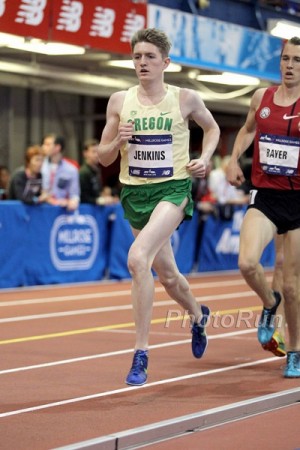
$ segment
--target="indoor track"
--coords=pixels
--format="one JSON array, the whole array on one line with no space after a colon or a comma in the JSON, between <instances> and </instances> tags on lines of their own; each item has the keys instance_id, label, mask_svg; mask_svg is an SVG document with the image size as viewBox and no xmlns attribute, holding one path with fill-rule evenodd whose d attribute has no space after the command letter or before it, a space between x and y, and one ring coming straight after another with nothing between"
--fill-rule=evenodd
<instances>
[{"instance_id":1,"label":"indoor track","mask_svg":"<svg viewBox=\"0 0 300 450\"><path fill-rule=\"evenodd\" d=\"M191 287L199 302L207 303L213 314L208 328L209 344L207 352L200 361L193 358L190 346L191 336L188 319L157 282L150 341L148 384L141 387L128 387L124 380L131 365L134 342L134 329L130 296L130 282L104 282L65 286L51 286L0 291L1 396L0 427L0 450L28 450L93 448L98 449L144 448L156 450L182 449L195 450L235 449L294 450L300 447L300 379L283 379L282 373L286 358L278 358L263 350L257 342L255 326L260 316L261 302L245 283L239 273L221 273L189 277Z\"/></svg>"}]
</instances>

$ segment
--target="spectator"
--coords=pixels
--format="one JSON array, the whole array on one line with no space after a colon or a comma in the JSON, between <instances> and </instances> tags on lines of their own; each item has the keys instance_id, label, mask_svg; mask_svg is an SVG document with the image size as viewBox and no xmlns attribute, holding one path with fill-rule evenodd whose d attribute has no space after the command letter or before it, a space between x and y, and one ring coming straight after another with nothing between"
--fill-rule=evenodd
<instances>
[{"instance_id":1,"label":"spectator","mask_svg":"<svg viewBox=\"0 0 300 450\"><path fill-rule=\"evenodd\" d=\"M248 196L246 199L243 191L238 189L234 186L229 183L226 178L226 169L230 159L230 156L224 156L221 161L220 167L214 169L210 172L208 180L209 189L214 198L217 203L222 204L244 204L248 202Z\"/></svg>"},{"instance_id":2,"label":"spectator","mask_svg":"<svg viewBox=\"0 0 300 450\"><path fill-rule=\"evenodd\" d=\"M46 201L47 197L42 191L42 180L41 169L44 157L42 149L39 145L29 146L25 154L25 166L16 170L12 176L9 187L9 199L22 201L28 204L38 204Z\"/></svg>"},{"instance_id":3,"label":"spectator","mask_svg":"<svg viewBox=\"0 0 300 450\"><path fill-rule=\"evenodd\" d=\"M56 133L50 133L46 135L45 135L42 142L42 146L46 157L47 157L52 153L55 142L57 138L59 142L60 140L60 144L63 145L63 151L65 148L65 143L64 138L55 134ZM78 170L80 166L78 162L78 161L75 160L70 158L67 158L66 155L63 155L63 159L69 162L73 165L74 165Z\"/></svg>"},{"instance_id":4,"label":"spectator","mask_svg":"<svg viewBox=\"0 0 300 450\"><path fill-rule=\"evenodd\" d=\"M211 172L211 161L207 168L207 170L204 178L192 178L192 197L194 201L196 208L204 214L209 214L214 212L214 208L213 204L215 203L215 199L210 190L208 183L209 176ZM197 155L190 155L195 158Z\"/></svg>"},{"instance_id":5,"label":"spectator","mask_svg":"<svg viewBox=\"0 0 300 450\"><path fill-rule=\"evenodd\" d=\"M10 172L7 166L1 165L0 168L0 200L4 200L8 198L8 190L10 179Z\"/></svg>"},{"instance_id":6,"label":"spectator","mask_svg":"<svg viewBox=\"0 0 300 450\"><path fill-rule=\"evenodd\" d=\"M42 167L43 184L43 188L49 195L48 200L49 204L65 207L70 211L76 210L79 206L80 194L79 175L78 171L74 165L63 157L63 153L65 145L64 138L53 134L49 134L44 137L42 146L45 156L46 156Z\"/></svg>"},{"instance_id":7,"label":"spectator","mask_svg":"<svg viewBox=\"0 0 300 450\"><path fill-rule=\"evenodd\" d=\"M99 141L95 139L90 139L85 142L83 153L84 161L79 171L81 198L81 202L85 203L101 205L106 205L115 203L118 201L118 197L112 195L111 187L106 186L102 188L102 182L101 171L99 162L98 149Z\"/></svg>"},{"instance_id":8,"label":"spectator","mask_svg":"<svg viewBox=\"0 0 300 450\"><path fill-rule=\"evenodd\" d=\"M234 205L243 205L248 204L249 196L241 189L239 189L229 183L226 177L226 169L230 159L230 156L226 156L222 158L220 167L213 169L210 173L208 181L208 185L212 196L215 200L216 206L216 213L221 219L226 220L231 220L234 212Z\"/></svg>"}]
</instances>

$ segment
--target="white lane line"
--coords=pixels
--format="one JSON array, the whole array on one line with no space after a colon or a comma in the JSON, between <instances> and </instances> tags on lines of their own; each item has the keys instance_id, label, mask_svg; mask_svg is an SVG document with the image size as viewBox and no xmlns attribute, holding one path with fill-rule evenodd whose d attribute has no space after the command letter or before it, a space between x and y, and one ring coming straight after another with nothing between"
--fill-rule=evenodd
<instances>
[{"instance_id":1,"label":"white lane line","mask_svg":"<svg viewBox=\"0 0 300 450\"><path fill-rule=\"evenodd\" d=\"M72 301L78 301L88 299L93 299L108 298L122 296L131 296L131 290L130 289L126 290L115 291L109 292L110 291L96 293L86 294L70 295L54 297L31 299L18 300L6 301L0 301L0 307L14 306L43 303L61 302ZM220 281L201 283L194 283L190 280L190 285L191 289L225 287L235 286L246 285L245 281L241 277L241 279L229 281ZM164 287L159 286L155 288L155 293L165 292Z\"/></svg>"},{"instance_id":2,"label":"white lane line","mask_svg":"<svg viewBox=\"0 0 300 450\"><path fill-rule=\"evenodd\" d=\"M145 389L153 387L196 378L222 373L239 369L277 361L278 361L278 357L272 357L259 360L235 365L196 373L162 380L146 384L142 386L133 386L109 391L101 392L89 395L78 397L68 399L50 403L38 405L27 408L0 413L0 418L4 418L31 412L62 406L105 397L126 393L138 389Z\"/></svg>"},{"instance_id":3,"label":"white lane line","mask_svg":"<svg viewBox=\"0 0 300 450\"><path fill-rule=\"evenodd\" d=\"M133 349L132 348L123 350L99 354L68 359L28 366L19 367L0 371L0 375L25 371L32 370L47 368L53 366L75 363L91 360L122 355L132 353ZM231 338L239 336L256 332L257 330L255 327L250 329L230 332L209 336L209 341L217 339ZM149 346L149 349L157 349L191 343L191 338L188 339L175 341L171 342L152 345Z\"/></svg>"},{"instance_id":4,"label":"white lane line","mask_svg":"<svg viewBox=\"0 0 300 450\"><path fill-rule=\"evenodd\" d=\"M133 305L119 305L121 306L104 307L85 309L78 310L74 310L62 312L48 313L23 316L4 318L0 319L0 323L7 323L23 321L36 320L63 317L81 315L99 313L112 312L126 310L131 310Z\"/></svg>"},{"instance_id":5,"label":"white lane line","mask_svg":"<svg viewBox=\"0 0 300 450\"><path fill-rule=\"evenodd\" d=\"M23 321L45 319L79 315L100 313L121 311L124 310L132 310L132 304L125 305L104 307L85 309L75 310L60 312L37 314L32 315L3 318L0 319L0 323L7 323ZM220 300L232 299L239 298L257 296L253 291L246 291L248 292L243 292L224 294L206 296L200 297L196 297L196 300L202 303ZM171 305L178 304L173 300L168 300L164 301L155 301L153 306L156 307L170 306Z\"/></svg>"}]
</instances>

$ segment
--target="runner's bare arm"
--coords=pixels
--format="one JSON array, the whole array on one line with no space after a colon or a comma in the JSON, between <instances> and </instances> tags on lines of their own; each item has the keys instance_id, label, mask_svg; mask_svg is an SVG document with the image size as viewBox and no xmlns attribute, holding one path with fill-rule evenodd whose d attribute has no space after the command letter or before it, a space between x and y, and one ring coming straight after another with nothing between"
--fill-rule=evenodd
<instances>
[{"instance_id":1,"label":"runner's bare arm","mask_svg":"<svg viewBox=\"0 0 300 450\"><path fill-rule=\"evenodd\" d=\"M253 141L255 135L256 129L256 124L255 115L258 108L261 102L262 97L265 91L265 87L257 90L253 95L251 101L249 111L246 120L244 124L239 131L237 135L235 140L233 149L230 160L226 169L226 175L228 180L232 185L236 186L240 186L245 180L244 175L239 164L239 159L243 154L249 147Z\"/></svg>"},{"instance_id":2,"label":"runner's bare arm","mask_svg":"<svg viewBox=\"0 0 300 450\"><path fill-rule=\"evenodd\" d=\"M122 124L120 121L120 115L125 95L125 91L120 91L113 94L108 101L106 117L107 115L106 124L103 130L98 150L100 163L104 166L108 166L114 162L117 159L121 146L132 137L133 129L133 122Z\"/></svg>"},{"instance_id":3,"label":"runner's bare arm","mask_svg":"<svg viewBox=\"0 0 300 450\"><path fill-rule=\"evenodd\" d=\"M200 158L191 160L187 166L187 169L193 177L204 177L211 158L218 144L220 135L220 129L209 110L207 108L197 92L189 89L181 89L181 106L182 114L185 119L187 117L193 120L202 128L203 132L202 150Z\"/></svg>"}]
</instances>

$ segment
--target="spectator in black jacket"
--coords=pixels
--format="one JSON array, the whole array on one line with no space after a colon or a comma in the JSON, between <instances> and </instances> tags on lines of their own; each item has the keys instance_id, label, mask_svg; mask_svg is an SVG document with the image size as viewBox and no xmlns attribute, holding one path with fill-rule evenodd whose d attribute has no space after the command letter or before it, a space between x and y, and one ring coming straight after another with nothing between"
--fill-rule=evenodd
<instances>
[{"instance_id":1,"label":"spectator in black jacket","mask_svg":"<svg viewBox=\"0 0 300 450\"><path fill-rule=\"evenodd\" d=\"M20 200L28 204L38 204L47 200L47 195L42 192L42 180L41 169L43 161L43 152L41 146L35 145L27 148L25 155L25 166L18 168L11 177L9 188L9 199L14 200Z\"/></svg>"},{"instance_id":2,"label":"spectator in black jacket","mask_svg":"<svg viewBox=\"0 0 300 450\"><path fill-rule=\"evenodd\" d=\"M96 139L90 139L85 142L83 151L84 161L79 171L81 196L81 203L87 203L99 205L107 205L115 203L119 200L117 197L112 195L110 188L102 185L101 168L100 168L98 152L97 151L99 143Z\"/></svg>"}]
</instances>

